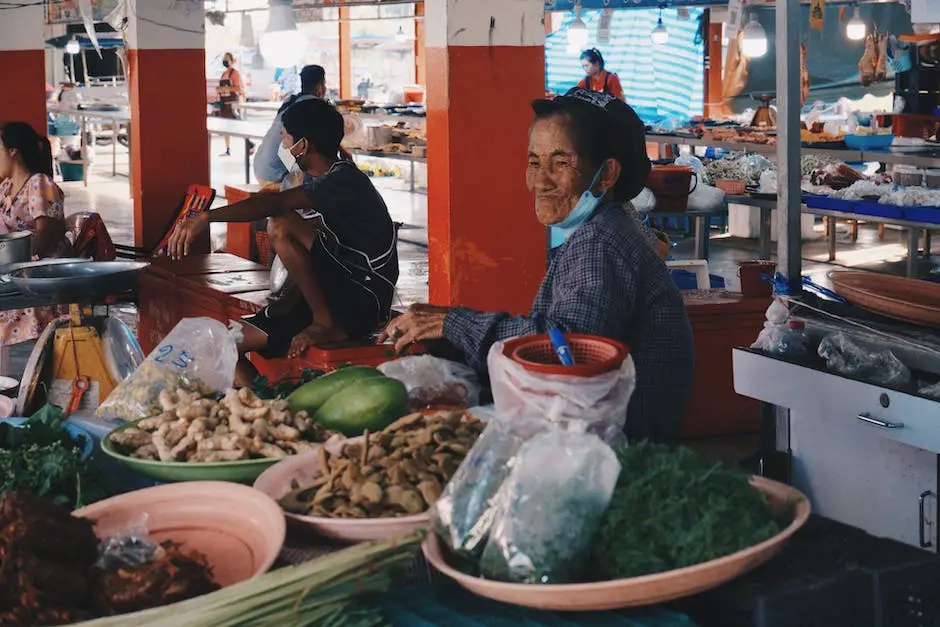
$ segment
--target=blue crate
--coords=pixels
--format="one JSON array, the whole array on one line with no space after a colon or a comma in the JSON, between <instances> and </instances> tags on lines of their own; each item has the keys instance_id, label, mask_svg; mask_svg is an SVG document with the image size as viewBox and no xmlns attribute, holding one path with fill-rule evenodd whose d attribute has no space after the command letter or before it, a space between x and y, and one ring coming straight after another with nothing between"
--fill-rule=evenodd
<instances>
[{"instance_id":1,"label":"blue crate","mask_svg":"<svg viewBox=\"0 0 940 627\"><path fill-rule=\"evenodd\" d=\"M940 207L934 206L918 206L914 207L902 207L904 217L909 220L916 221L940 224Z\"/></svg>"},{"instance_id":2,"label":"blue crate","mask_svg":"<svg viewBox=\"0 0 940 627\"><path fill-rule=\"evenodd\" d=\"M699 289L697 283L697 278L695 273L681 269L672 269L670 272L671 278L680 290L692 290ZM716 275L710 275L710 287L714 289L725 288L725 283L724 278Z\"/></svg>"},{"instance_id":3,"label":"blue crate","mask_svg":"<svg viewBox=\"0 0 940 627\"><path fill-rule=\"evenodd\" d=\"M59 160L58 164L64 182L65 181L79 181L83 180L85 163L81 162L68 162Z\"/></svg>"},{"instance_id":4,"label":"blue crate","mask_svg":"<svg viewBox=\"0 0 940 627\"><path fill-rule=\"evenodd\" d=\"M857 201L852 201L841 199L833 198L826 196L806 196L806 203L808 207L813 208L847 212L852 212Z\"/></svg>"},{"instance_id":5,"label":"blue crate","mask_svg":"<svg viewBox=\"0 0 940 627\"><path fill-rule=\"evenodd\" d=\"M900 219L904 217L904 211L902 207L883 204L871 201L860 201L855 204L853 211L854 213L889 218L896 218Z\"/></svg>"}]
</instances>

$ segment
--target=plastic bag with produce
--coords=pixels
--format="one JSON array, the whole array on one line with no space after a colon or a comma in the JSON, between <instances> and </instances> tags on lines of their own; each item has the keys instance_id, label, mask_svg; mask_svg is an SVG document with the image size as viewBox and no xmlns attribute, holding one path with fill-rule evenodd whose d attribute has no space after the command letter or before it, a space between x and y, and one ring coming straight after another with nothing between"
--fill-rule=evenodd
<instances>
[{"instance_id":1,"label":"plastic bag with produce","mask_svg":"<svg viewBox=\"0 0 940 627\"><path fill-rule=\"evenodd\" d=\"M488 368L496 410L506 419L531 418L563 422L585 423L590 431L597 434L605 441L615 443L621 438L628 406L636 385L636 371L633 359L628 355L619 369L591 377L534 373L502 353L504 342L495 342L488 355Z\"/></svg>"},{"instance_id":2,"label":"plastic bag with produce","mask_svg":"<svg viewBox=\"0 0 940 627\"><path fill-rule=\"evenodd\" d=\"M432 510L432 519L438 535L451 550L461 557L472 559L478 557L486 543L495 510L495 497L510 471L515 457L525 441L544 430L548 423L540 420L502 420L495 412L491 417L484 431L445 488Z\"/></svg>"},{"instance_id":3,"label":"plastic bag with produce","mask_svg":"<svg viewBox=\"0 0 940 627\"><path fill-rule=\"evenodd\" d=\"M182 320L148 356L138 368L112 392L98 410L98 415L132 421L161 413L159 394L165 388L209 395L232 386L238 357L237 342L238 330L228 328L218 321L208 318L188 318Z\"/></svg>"},{"instance_id":4,"label":"plastic bag with produce","mask_svg":"<svg viewBox=\"0 0 940 627\"><path fill-rule=\"evenodd\" d=\"M827 368L841 374L866 379L876 384L900 386L907 385L911 379L910 370L889 350L869 350L860 346L845 333L833 333L823 338L818 349L819 356L825 359Z\"/></svg>"},{"instance_id":5,"label":"plastic bag with produce","mask_svg":"<svg viewBox=\"0 0 940 627\"><path fill-rule=\"evenodd\" d=\"M401 381L407 389L410 403L415 410L434 406L475 406L478 402L481 389L475 372L471 368L459 363L427 355L406 356L383 364L376 368L387 377Z\"/></svg>"},{"instance_id":6,"label":"plastic bag with produce","mask_svg":"<svg viewBox=\"0 0 940 627\"><path fill-rule=\"evenodd\" d=\"M615 488L621 467L614 451L596 436L583 432L583 425L572 425L567 429L556 425L525 443L520 450L509 476L499 492L492 529L480 562L481 574L486 578L527 584L559 584L582 581L588 573L591 543Z\"/></svg>"}]
</instances>

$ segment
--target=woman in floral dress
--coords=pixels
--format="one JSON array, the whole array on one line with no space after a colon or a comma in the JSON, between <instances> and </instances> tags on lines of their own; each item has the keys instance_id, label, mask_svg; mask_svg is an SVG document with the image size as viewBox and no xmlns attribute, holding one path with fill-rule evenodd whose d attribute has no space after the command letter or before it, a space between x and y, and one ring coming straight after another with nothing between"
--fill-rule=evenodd
<instances>
[{"instance_id":1,"label":"woman in floral dress","mask_svg":"<svg viewBox=\"0 0 940 627\"><path fill-rule=\"evenodd\" d=\"M64 193L54 182L51 149L48 138L40 135L28 124L21 122L11 122L0 128L0 234L27 231L32 231L32 258L60 257L69 254L69 244L66 238L63 207ZM42 307L22 310L0 311L0 351L12 345L36 339L48 323L59 315L58 308Z\"/></svg>"}]
</instances>

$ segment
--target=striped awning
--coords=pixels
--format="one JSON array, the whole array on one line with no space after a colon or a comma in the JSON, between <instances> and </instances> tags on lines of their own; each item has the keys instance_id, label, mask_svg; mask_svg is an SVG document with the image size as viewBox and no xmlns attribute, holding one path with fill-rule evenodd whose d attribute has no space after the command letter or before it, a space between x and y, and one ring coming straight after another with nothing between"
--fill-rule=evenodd
<instances>
[{"instance_id":1,"label":"striped awning","mask_svg":"<svg viewBox=\"0 0 940 627\"><path fill-rule=\"evenodd\" d=\"M669 33L669 42L663 45L652 44L649 34L656 25L660 13L658 9L644 9L612 12L609 43L597 44L596 40L601 11L582 11L582 19L586 24L591 37L587 47L596 46L604 56L607 69L618 74L628 102L647 123L669 118L681 121L703 113L704 93L704 42L698 39L702 9L688 8L688 17L680 19L675 7L662 11L663 22ZM546 68L547 88L554 93L563 93L578 83L584 76L578 50L568 48L567 29L575 14L564 13L562 27L546 38Z\"/></svg>"}]
</instances>

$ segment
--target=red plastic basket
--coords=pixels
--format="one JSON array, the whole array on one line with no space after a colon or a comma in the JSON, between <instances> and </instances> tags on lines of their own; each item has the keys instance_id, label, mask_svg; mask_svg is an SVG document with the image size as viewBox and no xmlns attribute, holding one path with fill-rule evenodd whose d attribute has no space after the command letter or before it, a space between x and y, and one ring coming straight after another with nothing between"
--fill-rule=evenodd
<instances>
[{"instance_id":1,"label":"red plastic basket","mask_svg":"<svg viewBox=\"0 0 940 627\"><path fill-rule=\"evenodd\" d=\"M548 334L517 337L506 342L503 348L504 355L523 366L528 371L543 374L555 374L586 377L597 376L620 368L629 353L629 348L618 341L600 336L585 334L567 334L566 338L575 366L565 366L560 363Z\"/></svg>"}]
</instances>

